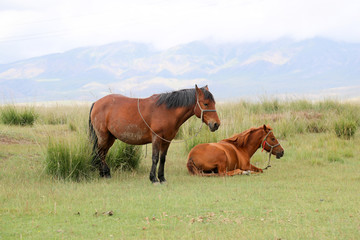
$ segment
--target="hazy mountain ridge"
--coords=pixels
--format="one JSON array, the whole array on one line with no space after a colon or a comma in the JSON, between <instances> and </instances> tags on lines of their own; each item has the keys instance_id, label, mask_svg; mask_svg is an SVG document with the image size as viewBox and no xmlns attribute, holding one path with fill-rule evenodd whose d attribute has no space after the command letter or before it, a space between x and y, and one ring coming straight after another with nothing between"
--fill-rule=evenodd
<instances>
[{"instance_id":1,"label":"hazy mountain ridge","mask_svg":"<svg viewBox=\"0 0 360 240\"><path fill-rule=\"evenodd\" d=\"M24 60L13 63L0 65L0 97L17 101L32 100L47 101L45 100L92 99L97 98L111 91L139 96L145 96L155 93L192 86L194 83L209 84L212 92L221 98L241 97L256 94L265 94L301 93L314 92L332 88L360 86L360 44L355 44L331 41L326 39L315 38L298 42L287 39L282 39L271 42L265 42L237 44L214 44L197 42L181 45L162 51L157 50L146 44L127 42L114 43L101 46L80 48L61 53L53 54Z\"/></svg>"}]
</instances>

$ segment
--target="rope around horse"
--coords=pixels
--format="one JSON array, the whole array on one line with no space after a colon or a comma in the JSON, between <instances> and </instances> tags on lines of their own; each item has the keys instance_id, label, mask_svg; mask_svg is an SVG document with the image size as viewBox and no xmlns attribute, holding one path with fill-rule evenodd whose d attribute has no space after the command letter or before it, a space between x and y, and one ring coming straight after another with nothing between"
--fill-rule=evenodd
<instances>
[{"instance_id":1,"label":"rope around horse","mask_svg":"<svg viewBox=\"0 0 360 240\"><path fill-rule=\"evenodd\" d=\"M269 157L267 166L261 170L267 170L270 166L271 168L270 162L271 158L271 154L273 150L273 148L274 148L280 145L280 143L279 143L275 145L270 145L266 140L271 131L272 130L270 130L265 137L262 144L262 149L263 147L262 152L265 148L265 144L266 144L271 148L269 152Z\"/></svg>"},{"instance_id":2,"label":"rope around horse","mask_svg":"<svg viewBox=\"0 0 360 240\"><path fill-rule=\"evenodd\" d=\"M139 103L139 97L137 103L138 111L143 121L152 133L156 136L162 140L171 144L172 140L168 140L158 135L149 125L146 121L141 113ZM200 132L202 128L203 124L203 121L199 129L194 136L193 136L189 138L177 141L173 141L175 143L180 143L185 142L192 139L193 138L197 136ZM200 120L202 121L202 119Z\"/></svg>"}]
</instances>

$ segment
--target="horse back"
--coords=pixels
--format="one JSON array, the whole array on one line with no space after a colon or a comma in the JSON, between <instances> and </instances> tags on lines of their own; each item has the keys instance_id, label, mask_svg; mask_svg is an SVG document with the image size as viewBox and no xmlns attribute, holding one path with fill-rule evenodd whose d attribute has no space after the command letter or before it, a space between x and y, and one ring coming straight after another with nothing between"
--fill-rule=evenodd
<instances>
[{"instance_id":1,"label":"horse back","mask_svg":"<svg viewBox=\"0 0 360 240\"><path fill-rule=\"evenodd\" d=\"M151 135L147 126L145 125L143 120L140 116L138 109L138 98L131 98L118 94L111 94L102 98L95 102L91 115L91 120L99 133L105 134L109 133L116 138L131 144L142 144L151 142ZM147 103L145 112L150 111L156 105L151 102L154 102L151 97L145 100Z\"/></svg>"}]
</instances>

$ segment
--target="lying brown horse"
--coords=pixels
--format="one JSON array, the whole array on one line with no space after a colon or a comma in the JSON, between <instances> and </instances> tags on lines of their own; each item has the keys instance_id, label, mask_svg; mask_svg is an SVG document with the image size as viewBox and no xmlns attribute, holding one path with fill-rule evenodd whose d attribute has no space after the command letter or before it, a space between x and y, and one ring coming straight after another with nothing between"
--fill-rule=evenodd
<instances>
[{"instance_id":1,"label":"lying brown horse","mask_svg":"<svg viewBox=\"0 0 360 240\"><path fill-rule=\"evenodd\" d=\"M153 95L147 98L130 98L117 94L112 94L104 97L93 103L90 111L89 122L90 133L93 139L94 145L94 155L93 164L99 168L100 176L105 177L110 177L110 170L105 161L106 154L116 139L118 139L129 144L139 145L152 143L152 165L150 173L150 180L154 183L159 181L165 183L164 171L164 167L167 151L171 141L175 136L178 130L183 123L192 116L195 115L208 125L211 131L216 131L221 123L215 109L215 101L207 86L199 89L196 84L194 89L187 89L166 93ZM158 171L158 180L156 177L156 169L160 155L160 163Z\"/></svg>"},{"instance_id":2,"label":"lying brown horse","mask_svg":"<svg viewBox=\"0 0 360 240\"><path fill-rule=\"evenodd\" d=\"M270 127L264 125L257 128L252 128L230 138L222 140L218 143L212 143L200 144L194 147L190 152L188 156L187 168L190 174L206 176L222 176L226 175L231 176L238 174L248 174L248 171L257 172L262 172L264 171L250 164L250 159L255 152L261 147L271 154L276 155L277 158L281 158L285 154L283 149L275 137Z\"/></svg>"}]
</instances>

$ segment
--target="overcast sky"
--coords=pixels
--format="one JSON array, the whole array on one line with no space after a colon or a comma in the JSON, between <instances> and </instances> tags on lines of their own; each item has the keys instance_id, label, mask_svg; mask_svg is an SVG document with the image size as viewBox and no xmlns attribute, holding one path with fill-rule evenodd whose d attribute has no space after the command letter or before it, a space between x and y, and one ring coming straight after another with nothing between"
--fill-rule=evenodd
<instances>
[{"instance_id":1,"label":"overcast sky","mask_svg":"<svg viewBox=\"0 0 360 240\"><path fill-rule=\"evenodd\" d=\"M162 49L197 40L223 42L265 41L288 37L298 40L314 37L324 37L342 41L355 42L360 42L360 0L354 0L243 0L200 0L159 0L155 1L147 0L55 0L0 0L0 63L6 63L21 59L57 52L62 52L76 47L98 45L125 40L150 43L156 47Z\"/></svg>"}]
</instances>

